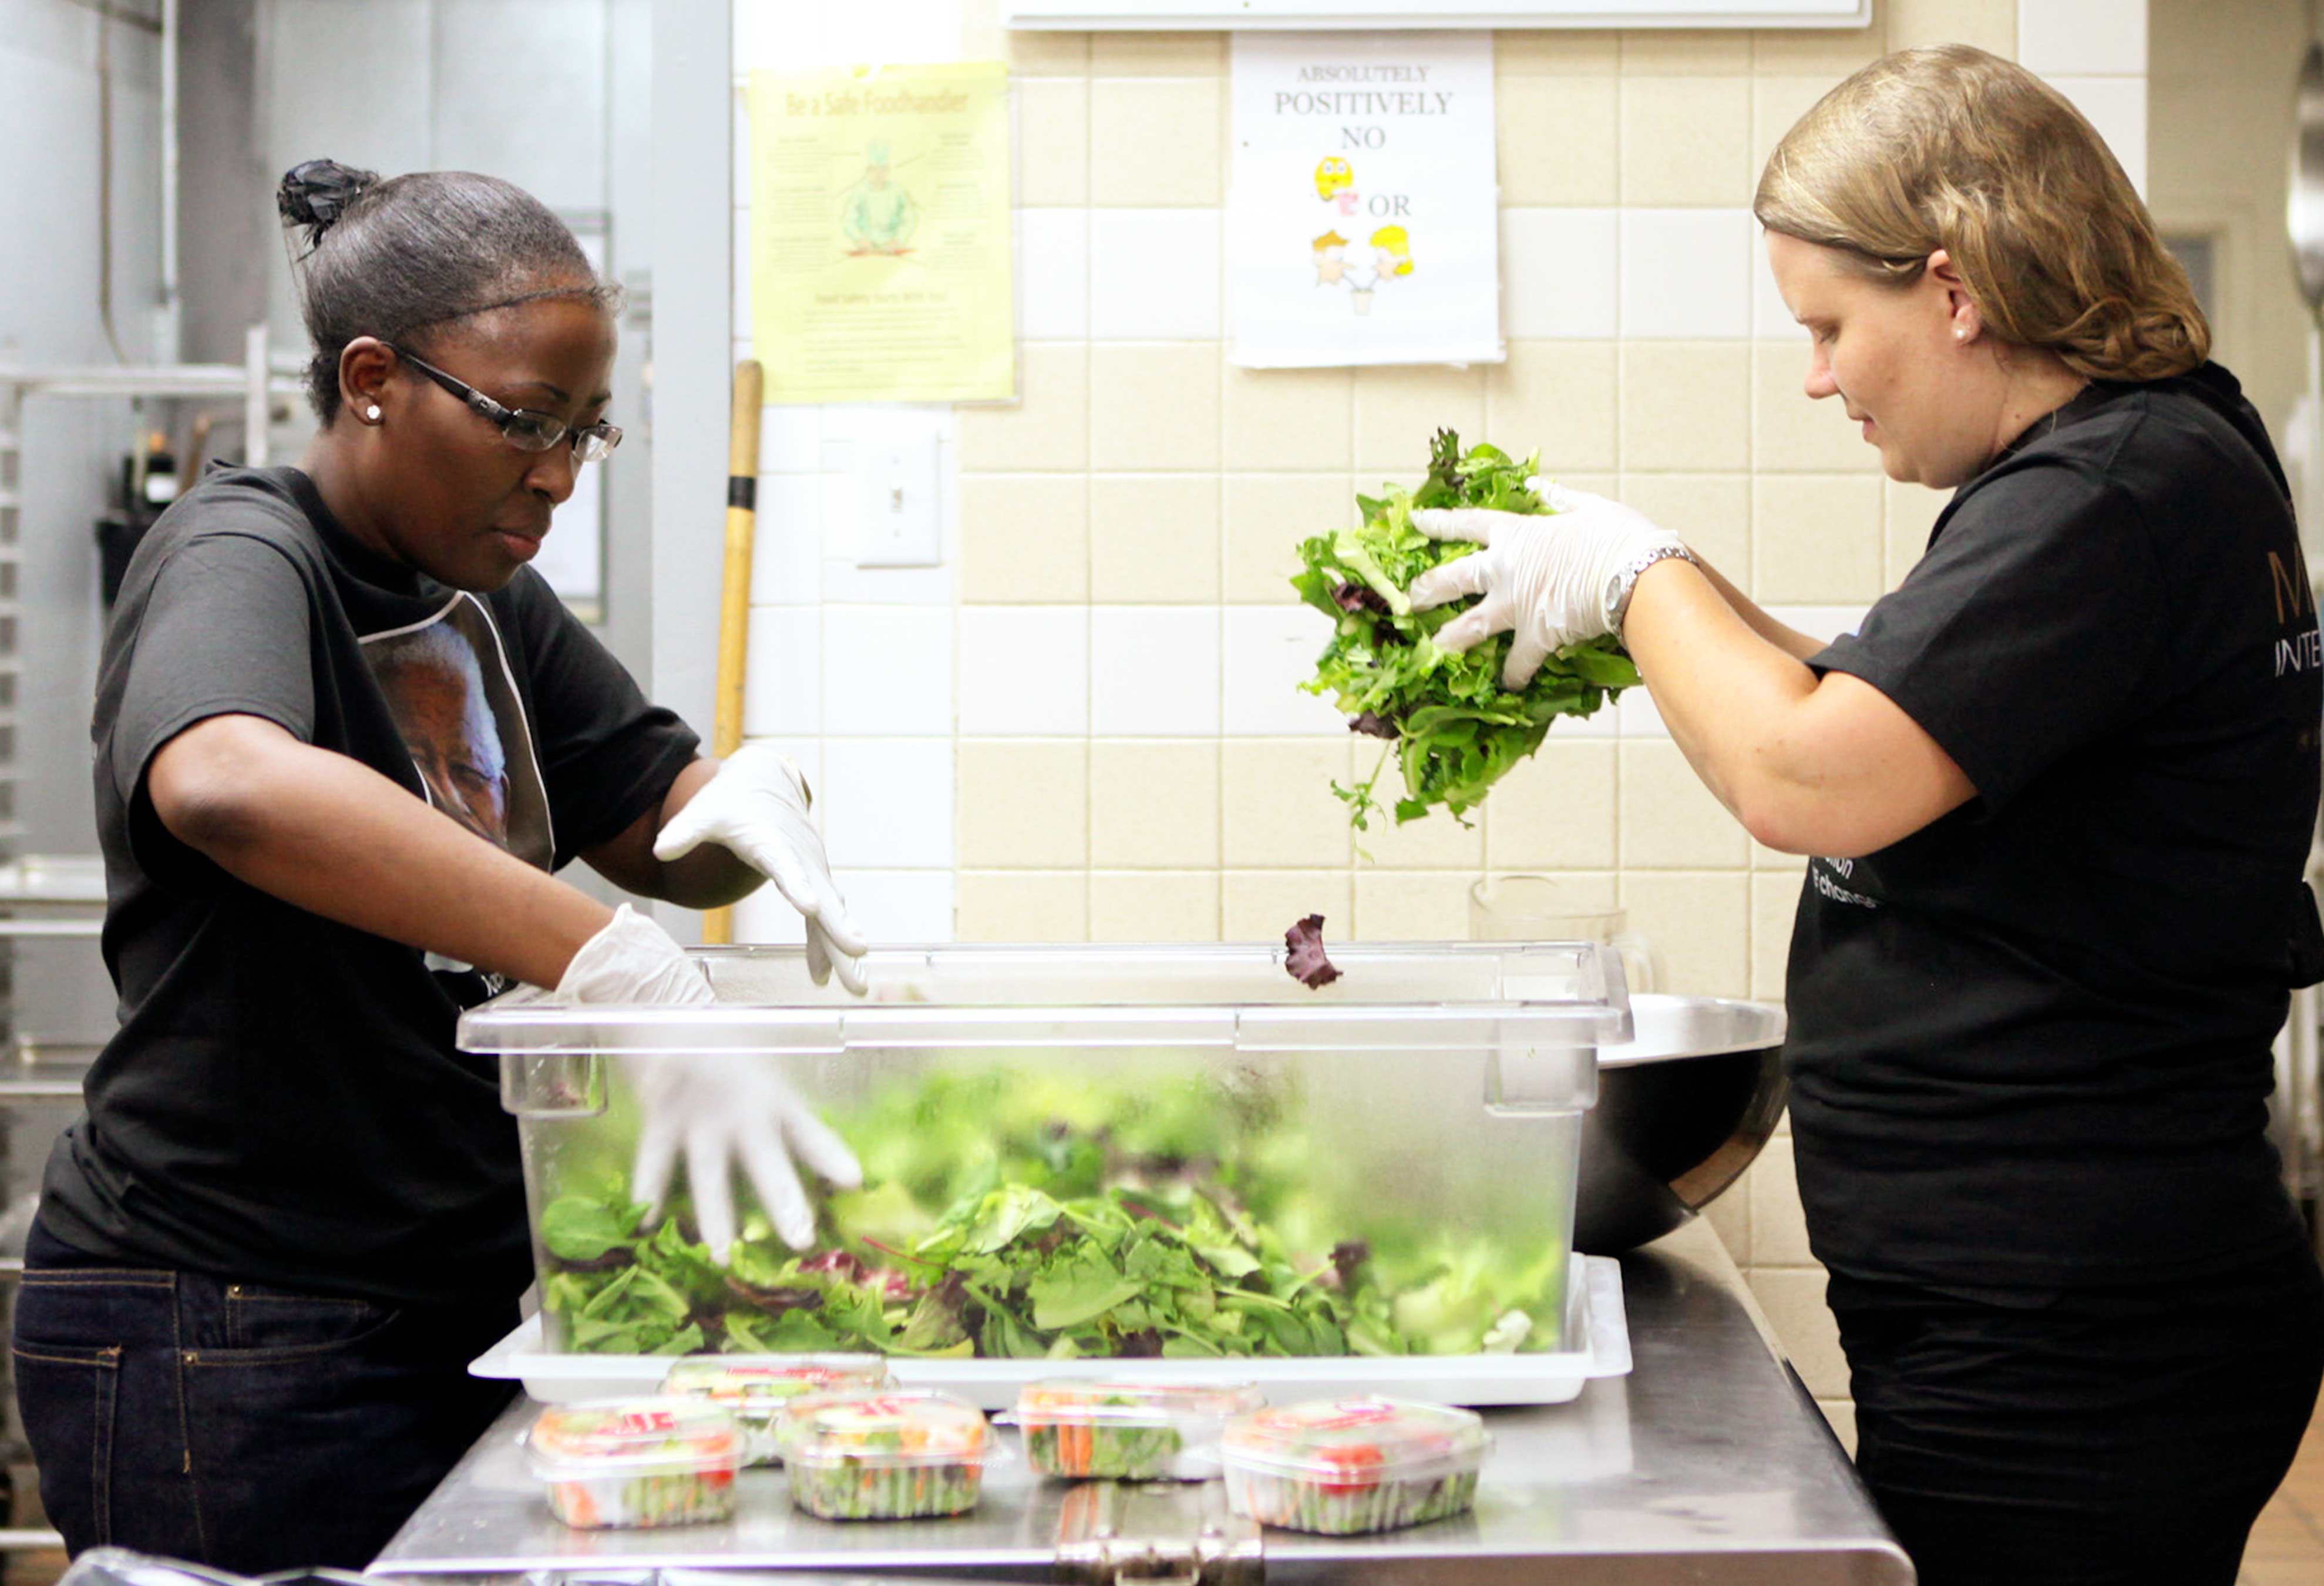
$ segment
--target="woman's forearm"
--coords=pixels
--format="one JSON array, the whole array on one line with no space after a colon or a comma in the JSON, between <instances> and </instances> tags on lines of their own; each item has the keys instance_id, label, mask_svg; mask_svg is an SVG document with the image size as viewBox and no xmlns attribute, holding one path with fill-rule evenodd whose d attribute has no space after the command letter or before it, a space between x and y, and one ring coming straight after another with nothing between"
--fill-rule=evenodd
<instances>
[{"instance_id":1,"label":"woman's forearm","mask_svg":"<svg viewBox=\"0 0 2324 1586\"><path fill-rule=\"evenodd\" d=\"M1756 633L1795 659L1804 660L1826 648L1825 642L1793 629L1771 617L1707 562L1698 561L1697 565L1723 601Z\"/></svg>"},{"instance_id":2,"label":"woman's forearm","mask_svg":"<svg viewBox=\"0 0 2324 1586\"><path fill-rule=\"evenodd\" d=\"M575 952L613 917L604 905L474 834L377 772L345 755L303 743L278 725L254 716L211 717L175 737L154 756L146 782L157 815L171 833L244 883L325 918L536 985L556 986Z\"/></svg>"}]
</instances>

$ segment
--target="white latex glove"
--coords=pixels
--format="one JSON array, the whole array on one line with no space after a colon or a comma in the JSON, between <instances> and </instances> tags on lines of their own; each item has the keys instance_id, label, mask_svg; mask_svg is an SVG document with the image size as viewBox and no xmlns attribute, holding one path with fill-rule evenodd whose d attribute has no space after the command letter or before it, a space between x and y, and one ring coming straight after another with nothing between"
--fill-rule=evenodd
<instances>
[{"instance_id":1,"label":"white latex glove","mask_svg":"<svg viewBox=\"0 0 2324 1586\"><path fill-rule=\"evenodd\" d=\"M792 1158L793 1152L837 1188L854 1188L862 1183L861 1166L844 1142L820 1120L769 1062L741 1052L694 1051L634 1057L626 1065L644 1117L632 1169L631 1194L650 1206L649 1220L657 1220L681 1151L702 1240L716 1261L724 1262L738 1229L731 1176L739 1162L780 1238L796 1249L814 1242L814 1216ZM706 1007L716 1000L708 982L666 931L626 905L576 954L556 990L573 1002Z\"/></svg>"},{"instance_id":2,"label":"white latex glove","mask_svg":"<svg viewBox=\"0 0 2324 1586\"><path fill-rule=\"evenodd\" d=\"M1473 541L1482 549L1419 576L1408 590L1415 610L1427 610L1472 594L1484 597L1434 635L1441 648L1458 652L1500 631L1513 632L1501 681L1512 692L1526 687L1548 654L1565 646L1618 631L1613 603L1624 575L1658 552L1683 549L1677 538L1637 512L1607 498L1536 479L1527 483L1555 515L1540 516L1471 508L1424 509L1412 512L1412 522L1432 539Z\"/></svg>"},{"instance_id":3,"label":"white latex glove","mask_svg":"<svg viewBox=\"0 0 2324 1586\"><path fill-rule=\"evenodd\" d=\"M771 743L747 743L724 760L717 772L659 834L652 852L664 862L679 859L705 841L717 843L767 877L805 919L807 964L816 984L825 984L835 966L844 987L859 997L867 991L860 959L869 945L850 917L831 875L821 838L809 816L810 793L794 764Z\"/></svg>"}]
</instances>

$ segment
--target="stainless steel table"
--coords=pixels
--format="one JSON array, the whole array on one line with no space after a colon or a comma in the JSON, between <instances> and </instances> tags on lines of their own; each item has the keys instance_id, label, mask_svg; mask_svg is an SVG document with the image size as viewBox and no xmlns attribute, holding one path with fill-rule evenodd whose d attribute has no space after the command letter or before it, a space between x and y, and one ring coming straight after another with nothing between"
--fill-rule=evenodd
<instances>
[{"instance_id":1,"label":"stainless steel table","mask_svg":"<svg viewBox=\"0 0 2324 1586\"><path fill-rule=\"evenodd\" d=\"M991 1472L976 1512L946 1521L853 1525L815 1520L789 1507L779 1471L747 1471L738 1488L738 1517L732 1525L641 1532L574 1532L553 1520L515 1445L535 1408L521 1398L449 1476L372 1567L379 1574L604 1576L657 1570L741 1572L799 1586L808 1570L859 1580L914 1575L1028 1581L1115 1578L1096 1556L1136 1540L1157 1542L1164 1560L1209 1521L1207 1581L1351 1581L1392 1586L1556 1581L1612 1586L1727 1582L1789 1586L1904 1586L1914 1578L1819 1412L1773 1342L1739 1273L1707 1225L1697 1222L1623 1259L1623 1275L1635 1365L1631 1376L1594 1381L1570 1405L1486 1413L1495 1441L1472 1516L1385 1535L1342 1539L1252 1528L1223 1517L1217 1482L1159 1490L1043 1481L1017 1462Z\"/></svg>"}]
</instances>

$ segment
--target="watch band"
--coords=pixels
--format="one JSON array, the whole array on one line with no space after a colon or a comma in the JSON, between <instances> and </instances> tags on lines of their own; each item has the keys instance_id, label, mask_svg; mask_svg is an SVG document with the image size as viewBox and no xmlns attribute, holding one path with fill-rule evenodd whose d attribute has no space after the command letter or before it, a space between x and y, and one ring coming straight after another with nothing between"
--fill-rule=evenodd
<instances>
[{"instance_id":1,"label":"watch band","mask_svg":"<svg viewBox=\"0 0 2324 1586\"><path fill-rule=\"evenodd\" d=\"M1653 549L1620 568L1609 583L1608 606L1610 632L1618 636L1637 580L1647 568L1664 560L1675 558L1695 563L1696 559L1683 545L1673 542Z\"/></svg>"}]
</instances>

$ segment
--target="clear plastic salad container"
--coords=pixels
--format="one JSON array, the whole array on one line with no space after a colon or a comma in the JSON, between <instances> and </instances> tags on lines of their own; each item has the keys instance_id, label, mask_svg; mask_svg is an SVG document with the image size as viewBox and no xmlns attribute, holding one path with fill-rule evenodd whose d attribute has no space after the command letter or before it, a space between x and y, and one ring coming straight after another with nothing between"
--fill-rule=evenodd
<instances>
[{"instance_id":1,"label":"clear plastic salad container","mask_svg":"<svg viewBox=\"0 0 2324 1586\"><path fill-rule=\"evenodd\" d=\"M825 1519L907 1519L954 1515L972 1509L979 1500L984 1470L999 1454L983 1412L966 1400L933 1390L836 1391L796 1398L780 1413L775 1434L795 1504L808 1513Z\"/></svg>"},{"instance_id":2,"label":"clear plastic salad container","mask_svg":"<svg viewBox=\"0 0 2324 1586\"><path fill-rule=\"evenodd\" d=\"M1221 1442L1230 1507L1268 1526L1334 1535L1391 1530L1464 1513L1473 1506L1479 1471L1490 1441L1475 1412L1437 1405L1372 1396L1299 1403L1259 1410L1229 1422Z\"/></svg>"},{"instance_id":3,"label":"clear plastic salad container","mask_svg":"<svg viewBox=\"0 0 2324 1586\"><path fill-rule=\"evenodd\" d=\"M1218 1443L1226 1420L1264 1406L1266 1396L1254 1383L1169 1385L1052 1378L1023 1388L1010 1418L1023 1432L1030 1463L1041 1473L1054 1477L1130 1480L1204 1480L1219 1474Z\"/></svg>"},{"instance_id":4,"label":"clear plastic salad container","mask_svg":"<svg viewBox=\"0 0 2324 1586\"><path fill-rule=\"evenodd\" d=\"M675 1360L663 1380L664 1394L709 1400L726 1409L738 1422L746 1465L770 1465L779 1459L774 1438L774 1424L785 1404L809 1394L852 1389L878 1389L893 1384L885 1358L868 1355L835 1355L812 1358L794 1357L700 1356Z\"/></svg>"},{"instance_id":5,"label":"clear plastic salad container","mask_svg":"<svg viewBox=\"0 0 2324 1586\"><path fill-rule=\"evenodd\" d=\"M742 1441L734 1417L720 1406L697 1398L659 1397L556 1406L545 1410L524 1437L531 1469L547 1485L550 1510L566 1525L578 1528L643 1528L726 1521L733 1517L734 1476L742 1463Z\"/></svg>"}]
</instances>

